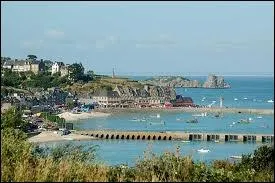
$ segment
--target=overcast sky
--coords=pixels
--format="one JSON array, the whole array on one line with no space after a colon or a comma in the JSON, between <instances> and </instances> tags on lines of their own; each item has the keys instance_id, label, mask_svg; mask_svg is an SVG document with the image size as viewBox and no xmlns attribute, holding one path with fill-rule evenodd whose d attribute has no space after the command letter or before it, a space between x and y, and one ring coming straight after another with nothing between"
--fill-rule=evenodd
<instances>
[{"instance_id":1,"label":"overcast sky","mask_svg":"<svg viewBox=\"0 0 275 183\"><path fill-rule=\"evenodd\" d=\"M66 63L82 62L86 69L90 69L98 73L112 73L112 68L115 68L116 73L124 75L150 75L163 74L202 75L210 73L223 74L254 74L273 73L274 61L274 2L170 2L74 2L1 2L1 55L13 58L25 58L29 54L34 54L43 59L50 59L54 61L62 61Z\"/></svg>"}]
</instances>

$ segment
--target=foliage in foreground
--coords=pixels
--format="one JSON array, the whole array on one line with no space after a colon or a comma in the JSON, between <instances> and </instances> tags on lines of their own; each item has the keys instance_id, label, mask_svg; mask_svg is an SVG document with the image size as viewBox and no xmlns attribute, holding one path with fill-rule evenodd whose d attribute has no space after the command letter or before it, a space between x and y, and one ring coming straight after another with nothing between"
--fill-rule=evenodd
<instances>
[{"instance_id":1,"label":"foliage in foreground","mask_svg":"<svg viewBox=\"0 0 275 183\"><path fill-rule=\"evenodd\" d=\"M239 163L234 164L228 161L214 161L210 166L203 163L194 163L190 157L183 157L176 153L165 153L159 156L153 154L149 157L139 160L134 167L120 166L113 167L104 165L100 165L95 162L95 146L85 150L83 146L75 146L68 144L62 146L58 146L51 149L38 147L26 141L26 135L20 131L10 128L5 128L1 134L1 181L63 181L67 182L72 181L112 181L116 182L127 181L159 181L164 182L177 181L189 181L193 182L198 181L274 181L273 165L274 161L274 146L263 146L256 150L253 157L247 156Z\"/></svg>"},{"instance_id":2,"label":"foliage in foreground","mask_svg":"<svg viewBox=\"0 0 275 183\"><path fill-rule=\"evenodd\" d=\"M232 163L226 160L222 160L215 161L208 165L200 162L195 164L190 157L180 156L179 152L173 153L165 153L159 156L147 151L143 159L138 160L134 167L122 166L118 166L112 167L97 163L95 155L96 145L89 148L68 144L51 148L47 148L40 147L27 141L27 135L19 129L24 123L21 119L21 115L17 114L15 110L11 110L1 116L1 181L33 181L52 182L56 181L60 182L81 181L95 182L108 181L115 182L136 181L183 182L204 182L209 181L222 182L245 181L243 182L254 181L254 182L261 181L270 182L274 181L274 145L270 146L262 146L256 150L253 155L244 155L240 163Z\"/></svg>"}]
</instances>

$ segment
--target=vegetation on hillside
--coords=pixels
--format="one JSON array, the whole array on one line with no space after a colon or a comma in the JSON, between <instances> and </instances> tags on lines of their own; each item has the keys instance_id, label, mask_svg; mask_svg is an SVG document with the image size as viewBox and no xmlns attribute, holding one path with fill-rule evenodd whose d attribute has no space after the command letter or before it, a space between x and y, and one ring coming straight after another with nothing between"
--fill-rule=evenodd
<instances>
[{"instance_id":1,"label":"vegetation on hillside","mask_svg":"<svg viewBox=\"0 0 275 183\"><path fill-rule=\"evenodd\" d=\"M253 156L249 155L244 155L242 160L238 163L232 163L226 160L213 161L210 165L201 162L195 164L190 157L181 156L178 152L169 152L158 156L149 151L145 154L144 158L139 160L134 167L122 166L109 166L97 163L95 154L96 146L93 146L87 149L87 147L68 144L51 148L43 148L26 141L27 136L18 128L17 122L13 125L4 125L1 129L1 181L30 181L65 182L76 181L99 182L105 181L116 182L157 181L162 182L227 182L256 182L260 181L267 182L274 182L274 146L262 146L253 152ZM4 114L6 120L11 121L19 116L15 117L11 114Z\"/></svg>"}]
</instances>

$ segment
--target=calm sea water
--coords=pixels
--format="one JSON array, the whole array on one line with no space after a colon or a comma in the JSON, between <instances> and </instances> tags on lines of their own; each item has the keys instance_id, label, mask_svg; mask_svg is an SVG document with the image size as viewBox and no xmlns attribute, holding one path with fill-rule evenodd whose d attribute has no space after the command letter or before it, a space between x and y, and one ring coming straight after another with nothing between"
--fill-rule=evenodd
<instances>
[{"instance_id":1,"label":"calm sea water","mask_svg":"<svg viewBox=\"0 0 275 183\"><path fill-rule=\"evenodd\" d=\"M105 129L128 130L161 131L186 131L207 132L211 131L220 132L234 132L274 134L274 115L265 115L239 114L225 114L220 118L215 118L212 113L205 117L197 117L199 123L195 124L185 123L186 120L194 118L192 113L176 112L171 113L167 112L158 113L161 117L157 119L157 113L150 112L140 112L136 113L127 113L115 114L108 117L84 120L75 122L75 127L82 129ZM94 140L90 141L72 142L79 144L83 144L87 146L99 145L98 153L98 159L107 164L114 165L124 163L131 165L135 163L138 158L143 156L143 152L149 148L155 153L159 154L166 151L175 152L177 146L180 146L180 153L186 155L191 155L195 160L202 161L210 161L216 159L225 159L233 155L239 155L253 152L262 143L223 143L201 142L192 142L186 143L179 141L149 141L127 140ZM271 99L274 100L274 77L225 77L225 81L231 84L232 89L215 89L177 88L177 93L192 97L196 104L208 105L216 100L215 106L219 105L219 98L221 95L224 99L224 105L230 107L253 108L274 108L274 104L266 102ZM251 124L232 124L238 120L252 118ZM211 151L205 154L201 154L196 151L201 148L206 148ZM188 78L204 81L207 77L190 77ZM143 122L133 121L134 118L147 119ZM136 77L132 79L143 79L147 77ZM205 97L204 101L201 100ZM234 100L236 98L239 100Z\"/></svg>"}]
</instances>

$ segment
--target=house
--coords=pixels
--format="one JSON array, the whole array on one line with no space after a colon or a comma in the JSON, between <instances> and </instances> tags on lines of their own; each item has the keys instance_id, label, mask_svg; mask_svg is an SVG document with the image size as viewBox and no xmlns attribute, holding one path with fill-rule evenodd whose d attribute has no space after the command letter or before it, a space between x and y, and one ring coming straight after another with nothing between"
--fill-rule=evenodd
<instances>
[{"instance_id":1,"label":"house","mask_svg":"<svg viewBox=\"0 0 275 183\"><path fill-rule=\"evenodd\" d=\"M169 108L173 107L173 104L169 102L165 102L164 105L165 108Z\"/></svg>"},{"instance_id":2,"label":"house","mask_svg":"<svg viewBox=\"0 0 275 183\"><path fill-rule=\"evenodd\" d=\"M44 65L42 58L41 61L34 60L31 62L31 66L30 70L35 74L39 74L37 73L41 72L45 70L45 63Z\"/></svg>"},{"instance_id":3,"label":"house","mask_svg":"<svg viewBox=\"0 0 275 183\"><path fill-rule=\"evenodd\" d=\"M191 97L184 97L181 95L176 95L176 99L171 101L174 107L189 107L189 106L193 107L195 106Z\"/></svg>"},{"instance_id":4,"label":"house","mask_svg":"<svg viewBox=\"0 0 275 183\"><path fill-rule=\"evenodd\" d=\"M44 71L44 67L43 60L40 61L28 59L24 60L19 60L15 59L14 61L12 60L7 61L3 64L3 68L11 69L14 72L24 72L31 71L36 74L37 74L41 71Z\"/></svg>"},{"instance_id":5,"label":"house","mask_svg":"<svg viewBox=\"0 0 275 183\"><path fill-rule=\"evenodd\" d=\"M4 61L3 66L1 67L8 69L12 69L15 62L12 60L7 60L9 61Z\"/></svg>"},{"instance_id":6,"label":"house","mask_svg":"<svg viewBox=\"0 0 275 183\"><path fill-rule=\"evenodd\" d=\"M67 64L65 65L60 67L61 78L62 77L63 77L69 74L69 64Z\"/></svg>"},{"instance_id":7,"label":"house","mask_svg":"<svg viewBox=\"0 0 275 183\"><path fill-rule=\"evenodd\" d=\"M63 66L64 68L65 64L62 62L55 62L52 66L52 75L56 73L60 72L61 67Z\"/></svg>"},{"instance_id":8,"label":"house","mask_svg":"<svg viewBox=\"0 0 275 183\"><path fill-rule=\"evenodd\" d=\"M93 96L93 100L94 100L98 103L99 107L107 108L110 107L120 107L121 105L120 106L121 102L121 99L118 93L119 92L114 91L110 91L104 90L102 91L97 93Z\"/></svg>"}]
</instances>

